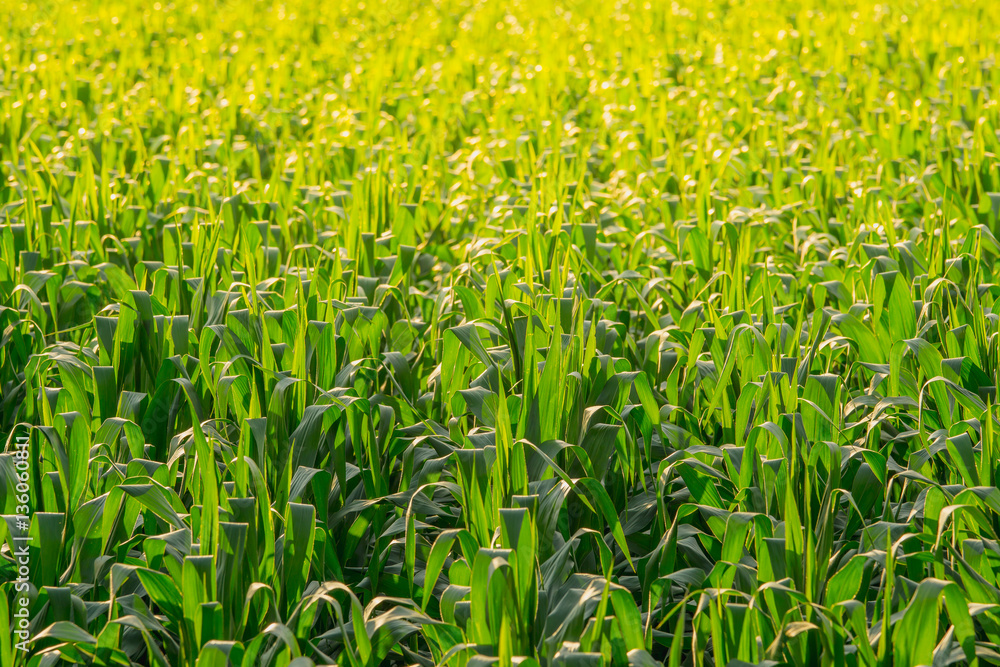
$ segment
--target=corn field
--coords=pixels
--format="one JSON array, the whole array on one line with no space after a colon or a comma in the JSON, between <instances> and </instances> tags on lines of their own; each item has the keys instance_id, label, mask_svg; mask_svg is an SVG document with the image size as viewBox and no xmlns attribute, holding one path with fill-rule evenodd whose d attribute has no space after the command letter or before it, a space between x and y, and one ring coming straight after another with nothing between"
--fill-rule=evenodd
<instances>
[{"instance_id":1,"label":"corn field","mask_svg":"<svg viewBox=\"0 0 1000 667\"><path fill-rule=\"evenodd\" d=\"M0 433L0 663L5 667L73 665L183 667L685 667L795 666L899 667L1000 664L1000 134L1000 7L986 0L676 0L424 0L158 0L0 1Z\"/></svg>"}]
</instances>

